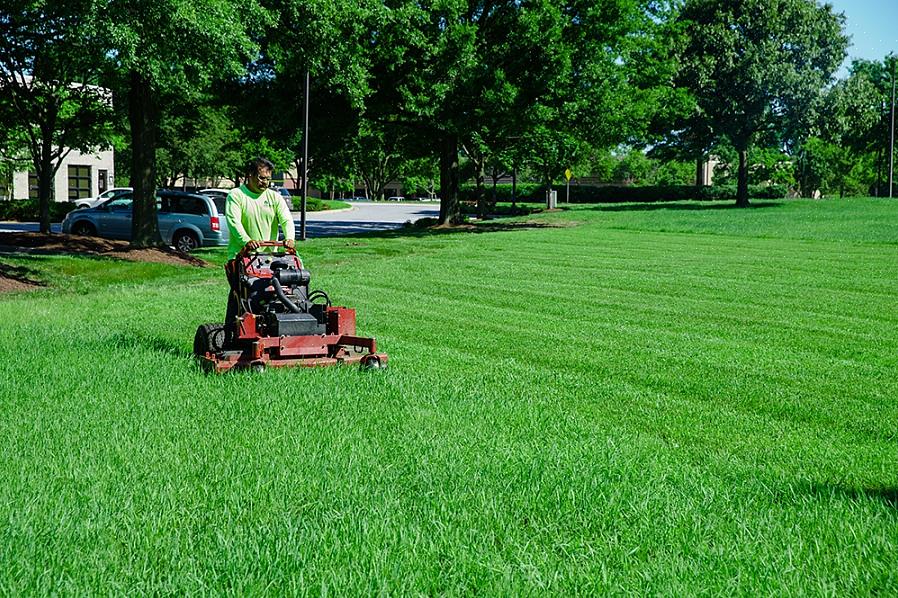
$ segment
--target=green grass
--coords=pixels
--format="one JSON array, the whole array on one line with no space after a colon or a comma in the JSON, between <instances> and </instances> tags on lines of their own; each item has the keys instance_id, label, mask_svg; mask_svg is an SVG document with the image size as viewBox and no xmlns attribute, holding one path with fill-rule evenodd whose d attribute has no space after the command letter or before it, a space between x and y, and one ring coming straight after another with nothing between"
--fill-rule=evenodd
<instances>
[{"instance_id":1,"label":"green grass","mask_svg":"<svg viewBox=\"0 0 898 598\"><path fill-rule=\"evenodd\" d=\"M391 357L388 371L364 373L353 368L269 371L262 375L203 376L190 357L195 325L222 317L226 286L221 271L58 257L12 258L55 287L0 299L0 593L474 594L896 594L898 584L898 201L780 202L746 211L688 203L662 207L585 206L524 219L559 227L492 227L484 233L415 232L310 241L300 247L314 284L358 311L360 332L373 335ZM220 264L221 250L204 254Z\"/></svg>"}]
</instances>

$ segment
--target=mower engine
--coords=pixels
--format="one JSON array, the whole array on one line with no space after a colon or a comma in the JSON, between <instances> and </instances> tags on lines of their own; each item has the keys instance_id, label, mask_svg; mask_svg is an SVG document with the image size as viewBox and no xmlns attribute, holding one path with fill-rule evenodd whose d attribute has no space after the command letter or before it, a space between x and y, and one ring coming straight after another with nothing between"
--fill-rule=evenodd
<instances>
[{"instance_id":1,"label":"mower engine","mask_svg":"<svg viewBox=\"0 0 898 598\"><path fill-rule=\"evenodd\" d=\"M198 328L194 343L194 353L206 369L221 372L234 368L250 368L263 371L266 366L319 366L346 363L359 363L366 368L385 367L387 355L376 351L376 339L355 336L355 310L343 307L334 307L326 293L319 290L309 292L310 274L294 251L287 250L275 253L241 251L235 259L236 288L239 301L236 327L228 342L224 324L204 324ZM261 245L283 248L280 242L266 242Z\"/></svg>"},{"instance_id":2,"label":"mower engine","mask_svg":"<svg viewBox=\"0 0 898 598\"><path fill-rule=\"evenodd\" d=\"M326 307L330 307L330 301L324 291L316 291L310 296L309 292L310 272L303 268L301 261L296 255L255 254L238 271L239 296L244 304L244 312L254 314L256 331L263 336L288 336L318 334L326 334ZM313 303L316 299L325 301L325 303Z\"/></svg>"}]
</instances>

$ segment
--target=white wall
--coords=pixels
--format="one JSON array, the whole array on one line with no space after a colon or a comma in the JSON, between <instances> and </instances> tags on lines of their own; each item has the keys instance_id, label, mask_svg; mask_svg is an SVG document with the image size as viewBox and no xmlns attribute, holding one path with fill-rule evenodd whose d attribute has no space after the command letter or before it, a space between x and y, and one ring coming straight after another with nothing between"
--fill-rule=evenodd
<instances>
[{"instance_id":1,"label":"white wall","mask_svg":"<svg viewBox=\"0 0 898 598\"><path fill-rule=\"evenodd\" d=\"M68 166L90 166L91 187L90 196L95 197L99 192L99 170L107 170L107 180L106 189L114 187L114 159L112 149L91 154L82 154L76 151L70 152L64 160L56 174L54 188L56 201L68 201ZM28 171L14 172L13 183L13 199L27 199L29 194L28 183Z\"/></svg>"}]
</instances>

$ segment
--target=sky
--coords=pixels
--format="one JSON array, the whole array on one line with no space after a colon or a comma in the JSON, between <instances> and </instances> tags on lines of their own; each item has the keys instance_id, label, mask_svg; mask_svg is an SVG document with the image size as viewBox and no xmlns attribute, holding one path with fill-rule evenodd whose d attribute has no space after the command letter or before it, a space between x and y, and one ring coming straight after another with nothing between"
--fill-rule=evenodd
<instances>
[{"instance_id":1,"label":"sky","mask_svg":"<svg viewBox=\"0 0 898 598\"><path fill-rule=\"evenodd\" d=\"M824 0L834 6L834 11L844 13L846 17L845 32L851 36L851 45L848 50L848 57L837 75L843 77L847 75L847 68L852 58L861 58L873 60L881 60L891 52L898 54L898 0Z\"/></svg>"}]
</instances>

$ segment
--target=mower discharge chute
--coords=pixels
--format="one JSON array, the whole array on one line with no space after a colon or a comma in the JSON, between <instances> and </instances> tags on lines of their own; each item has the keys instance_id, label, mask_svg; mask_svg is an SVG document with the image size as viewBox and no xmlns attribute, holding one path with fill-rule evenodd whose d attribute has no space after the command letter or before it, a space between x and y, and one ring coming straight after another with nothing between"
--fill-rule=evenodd
<instances>
[{"instance_id":1,"label":"mower discharge chute","mask_svg":"<svg viewBox=\"0 0 898 598\"><path fill-rule=\"evenodd\" d=\"M262 242L260 247L280 247L283 251L272 253L242 250L235 259L237 293L239 300L236 327L229 342L224 324L213 323L200 325L194 338L194 353L205 370L218 373L237 368L263 370L267 367L316 366L357 363L366 368L378 368L386 366L387 354L377 352L375 339L356 336L355 309L332 306L327 294L319 290L309 292L310 274L294 251L285 247L282 242Z\"/></svg>"}]
</instances>

